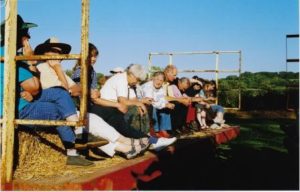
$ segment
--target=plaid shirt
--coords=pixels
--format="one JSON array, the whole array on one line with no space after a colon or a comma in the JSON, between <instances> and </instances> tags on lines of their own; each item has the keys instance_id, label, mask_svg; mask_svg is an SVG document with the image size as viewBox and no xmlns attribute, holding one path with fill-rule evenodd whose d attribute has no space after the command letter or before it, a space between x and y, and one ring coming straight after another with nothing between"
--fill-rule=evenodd
<instances>
[{"instance_id":1,"label":"plaid shirt","mask_svg":"<svg viewBox=\"0 0 300 192\"><path fill-rule=\"evenodd\" d=\"M97 89L97 75L94 69L93 68L93 67L88 68L90 69L89 74L90 72L90 77L88 79L88 84L90 89ZM77 67L73 73L71 77L76 83L80 83L80 79L81 69L80 67Z\"/></svg>"}]
</instances>

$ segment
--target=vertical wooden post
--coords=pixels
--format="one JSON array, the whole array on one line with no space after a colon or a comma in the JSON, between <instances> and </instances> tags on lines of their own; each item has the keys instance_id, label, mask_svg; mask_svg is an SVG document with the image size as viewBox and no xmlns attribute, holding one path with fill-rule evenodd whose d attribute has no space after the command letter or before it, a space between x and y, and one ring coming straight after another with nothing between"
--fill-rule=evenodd
<instances>
[{"instance_id":1,"label":"vertical wooden post","mask_svg":"<svg viewBox=\"0 0 300 192\"><path fill-rule=\"evenodd\" d=\"M15 118L15 99L16 77L16 64L15 60L16 52L17 15L17 14L17 0L7 1L5 12L5 53L4 61L5 65L4 74L4 97L3 102L4 106L3 115L2 151L1 174L2 178L1 180L8 183L11 182L13 173L13 166L14 136L15 126L14 122Z\"/></svg>"},{"instance_id":2,"label":"vertical wooden post","mask_svg":"<svg viewBox=\"0 0 300 192\"><path fill-rule=\"evenodd\" d=\"M82 11L81 32L81 60L80 58L81 64L81 74L80 79L82 87L82 93L80 103L80 117L79 115L80 122L84 122L86 118L87 108L87 94L89 90L87 90L88 88L88 74L89 76L88 70L89 66L88 59L88 35L89 29L89 0L82 0Z\"/></svg>"}]
</instances>

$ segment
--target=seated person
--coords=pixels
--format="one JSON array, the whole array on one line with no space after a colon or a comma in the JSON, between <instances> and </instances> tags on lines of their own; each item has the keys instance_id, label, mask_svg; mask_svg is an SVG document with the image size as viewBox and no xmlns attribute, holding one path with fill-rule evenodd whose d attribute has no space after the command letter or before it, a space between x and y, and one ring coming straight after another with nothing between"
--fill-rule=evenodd
<instances>
[{"instance_id":1,"label":"seated person","mask_svg":"<svg viewBox=\"0 0 300 192\"><path fill-rule=\"evenodd\" d=\"M59 60L48 60L43 62L39 62L35 65L40 75L39 75L42 88L43 89L38 99L41 102L47 101L56 104L60 112L67 121L78 121L79 118L76 112L76 108L74 103L68 91L70 86L71 88L77 85L64 73ZM65 43L61 43L55 38L50 38L44 42L45 43L40 44L35 48L34 53L37 55L49 55L68 54L71 50L71 46ZM87 130L83 127L75 127L75 133L80 141L83 137L83 133L87 133L89 142L94 142L101 141L101 138L97 138L89 134Z\"/></svg>"},{"instance_id":2,"label":"seated person","mask_svg":"<svg viewBox=\"0 0 300 192\"><path fill-rule=\"evenodd\" d=\"M171 131L172 127L171 123L170 110L174 109L175 105L171 103L168 102L165 97L166 97L165 93L162 87L165 77L163 72L155 72L152 77L152 80L146 83L141 86L140 95L140 97L144 98L148 98L152 99L152 114L150 114L153 120L153 124L155 132L158 137L164 137L169 138L170 136L167 131Z\"/></svg>"},{"instance_id":3,"label":"seated person","mask_svg":"<svg viewBox=\"0 0 300 192\"><path fill-rule=\"evenodd\" d=\"M175 106L173 110L171 112L171 121L173 133L175 135L181 134L181 132L185 132L185 129L184 129L187 112L187 109L191 102L189 98L183 97L176 97L171 93L169 93L170 89L169 88L172 84L176 84L177 82L176 75L177 77L177 68L173 65L168 65L164 70L165 77L165 81L163 85L163 88L165 92L166 96L166 100L174 104Z\"/></svg>"},{"instance_id":4,"label":"seated person","mask_svg":"<svg viewBox=\"0 0 300 192\"><path fill-rule=\"evenodd\" d=\"M200 97L204 99L206 103L205 104L207 109L209 109L209 107L214 114L213 120L213 124L209 127L213 128L217 128L217 129L228 125L225 125L224 114L224 109L222 106L214 104L213 102L215 101L216 86L215 81L208 81L203 85L203 89L200 92Z\"/></svg>"}]
</instances>

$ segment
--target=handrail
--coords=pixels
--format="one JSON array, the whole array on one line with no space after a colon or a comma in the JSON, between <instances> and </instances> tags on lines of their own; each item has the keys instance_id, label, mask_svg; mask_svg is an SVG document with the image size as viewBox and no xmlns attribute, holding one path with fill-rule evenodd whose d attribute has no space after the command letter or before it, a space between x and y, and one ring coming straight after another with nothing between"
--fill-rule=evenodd
<instances>
[{"instance_id":1,"label":"handrail","mask_svg":"<svg viewBox=\"0 0 300 192\"><path fill-rule=\"evenodd\" d=\"M43 60L53 60L51 59L60 60L79 60L80 58L80 54L62 54L58 55L39 55L21 56L17 56L15 57L15 61L22 61ZM2 62L4 61L4 57L1 57L0 60Z\"/></svg>"}]
</instances>

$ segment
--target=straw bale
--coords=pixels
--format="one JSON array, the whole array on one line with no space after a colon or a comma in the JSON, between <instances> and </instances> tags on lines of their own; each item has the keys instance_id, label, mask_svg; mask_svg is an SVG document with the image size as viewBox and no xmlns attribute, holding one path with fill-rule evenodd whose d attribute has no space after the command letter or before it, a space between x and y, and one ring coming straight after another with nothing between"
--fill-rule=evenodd
<instances>
[{"instance_id":1,"label":"straw bale","mask_svg":"<svg viewBox=\"0 0 300 192\"><path fill-rule=\"evenodd\" d=\"M64 168L66 160L65 151L62 143L58 135L55 130L51 131L40 131L30 130L30 128L21 128L16 131L16 137L17 143L15 151L15 166L16 168L14 176L18 178L26 180L37 177L43 176L52 175L58 172Z\"/></svg>"}]
</instances>

